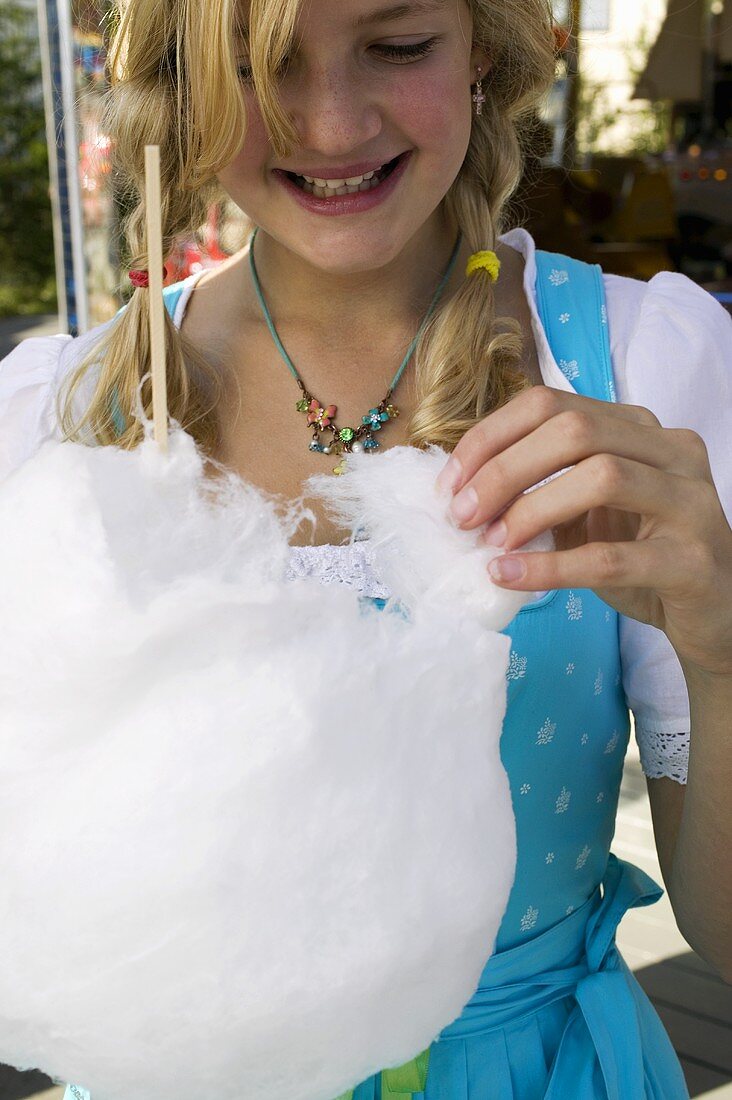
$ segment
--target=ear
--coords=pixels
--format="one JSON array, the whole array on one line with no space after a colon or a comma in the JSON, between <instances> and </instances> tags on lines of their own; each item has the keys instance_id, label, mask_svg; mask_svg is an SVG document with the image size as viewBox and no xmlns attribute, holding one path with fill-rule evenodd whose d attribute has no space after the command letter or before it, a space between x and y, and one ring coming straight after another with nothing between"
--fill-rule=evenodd
<instances>
[{"instance_id":1,"label":"ear","mask_svg":"<svg viewBox=\"0 0 732 1100\"><path fill-rule=\"evenodd\" d=\"M491 57L483 50L475 46L471 52L470 63L471 83L476 83L478 72L478 66L481 70L481 78L485 78L492 66Z\"/></svg>"}]
</instances>

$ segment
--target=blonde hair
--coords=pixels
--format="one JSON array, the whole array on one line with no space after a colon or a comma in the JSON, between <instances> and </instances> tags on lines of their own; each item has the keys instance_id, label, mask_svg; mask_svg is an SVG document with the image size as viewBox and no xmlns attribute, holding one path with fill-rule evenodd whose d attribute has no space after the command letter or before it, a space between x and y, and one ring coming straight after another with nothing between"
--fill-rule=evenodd
<instances>
[{"instance_id":1,"label":"blonde hair","mask_svg":"<svg viewBox=\"0 0 732 1100\"><path fill-rule=\"evenodd\" d=\"M144 145L160 145L163 245L167 257L178 239L200 228L212 203L224 195L215 175L237 155L247 121L234 50L237 0L118 0L108 61L110 81L105 107L105 127L113 141L117 173L133 206L125 225L128 267L147 267L144 196ZM549 0L468 0L474 23L474 44L486 50L492 64L483 82L486 99L481 116L473 116L470 142L462 168L444 200L472 250L493 249L504 226L506 203L520 181L523 140L539 101L549 88L555 71ZM418 447L434 442L450 450L471 425L530 385L517 368L523 351L520 327L514 319L496 317L492 282L487 272L477 272L436 311L414 350L418 402L408 427L409 441ZM136 413L140 382L150 370L149 291L140 288L71 375L60 396L59 417L65 437L133 448L144 435ZM300 0L250 0L248 53L259 103L277 155L283 156L297 138L278 98L278 78L292 44ZM217 445L220 372L165 314L169 412L210 454ZM88 371L99 370L92 398L78 420L73 415L74 397ZM139 392L146 415L151 416L151 386L148 378ZM120 414L126 427L120 436L114 421Z\"/></svg>"}]
</instances>

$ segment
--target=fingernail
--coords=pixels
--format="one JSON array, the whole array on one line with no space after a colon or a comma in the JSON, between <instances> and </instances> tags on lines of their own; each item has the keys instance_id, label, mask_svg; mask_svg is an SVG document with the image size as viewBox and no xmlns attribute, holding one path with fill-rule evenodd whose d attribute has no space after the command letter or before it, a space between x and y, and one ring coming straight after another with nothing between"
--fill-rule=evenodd
<instances>
[{"instance_id":1,"label":"fingernail","mask_svg":"<svg viewBox=\"0 0 732 1100\"><path fill-rule=\"evenodd\" d=\"M472 487L468 487L456 495L452 501L450 507L453 518L459 523L464 523L469 521L476 513L478 506L478 495L476 490Z\"/></svg>"},{"instance_id":2,"label":"fingernail","mask_svg":"<svg viewBox=\"0 0 732 1100\"><path fill-rule=\"evenodd\" d=\"M481 540L487 545L496 547L500 547L505 544L507 536L507 528L505 523L501 521L497 521L488 527L481 537Z\"/></svg>"},{"instance_id":3,"label":"fingernail","mask_svg":"<svg viewBox=\"0 0 732 1100\"><path fill-rule=\"evenodd\" d=\"M436 479L437 487L442 491L446 491L454 492L460 482L462 475L462 466L459 460L453 456L451 456Z\"/></svg>"},{"instance_id":4,"label":"fingernail","mask_svg":"<svg viewBox=\"0 0 732 1100\"><path fill-rule=\"evenodd\" d=\"M496 580L503 581L513 581L518 580L525 574L525 568L523 564L520 560L513 558L502 556L490 561L488 568L489 572Z\"/></svg>"}]
</instances>

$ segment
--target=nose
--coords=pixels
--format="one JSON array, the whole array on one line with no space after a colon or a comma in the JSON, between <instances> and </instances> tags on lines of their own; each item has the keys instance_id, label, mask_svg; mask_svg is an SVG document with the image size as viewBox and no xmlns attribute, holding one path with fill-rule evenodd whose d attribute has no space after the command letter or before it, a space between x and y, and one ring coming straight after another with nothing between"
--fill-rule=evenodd
<instances>
[{"instance_id":1,"label":"nose","mask_svg":"<svg viewBox=\"0 0 732 1100\"><path fill-rule=\"evenodd\" d=\"M291 117L302 147L333 157L351 153L378 135L382 127L382 116L371 87L345 67L312 66L299 80L291 111Z\"/></svg>"}]
</instances>

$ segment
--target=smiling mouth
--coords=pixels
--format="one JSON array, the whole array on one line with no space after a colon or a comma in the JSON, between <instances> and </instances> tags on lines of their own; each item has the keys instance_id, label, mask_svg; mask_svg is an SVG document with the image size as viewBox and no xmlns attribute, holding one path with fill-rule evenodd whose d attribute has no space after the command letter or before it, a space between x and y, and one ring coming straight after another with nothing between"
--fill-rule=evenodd
<instances>
[{"instance_id":1,"label":"smiling mouth","mask_svg":"<svg viewBox=\"0 0 732 1100\"><path fill-rule=\"evenodd\" d=\"M307 193L323 198L366 192L375 188L391 173L399 162L403 155L401 154L374 171L346 179L333 179L325 180L321 178L302 175L291 172L286 172L287 177L301 189Z\"/></svg>"}]
</instances>

